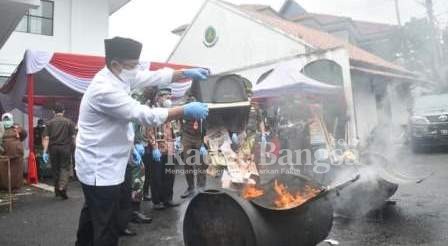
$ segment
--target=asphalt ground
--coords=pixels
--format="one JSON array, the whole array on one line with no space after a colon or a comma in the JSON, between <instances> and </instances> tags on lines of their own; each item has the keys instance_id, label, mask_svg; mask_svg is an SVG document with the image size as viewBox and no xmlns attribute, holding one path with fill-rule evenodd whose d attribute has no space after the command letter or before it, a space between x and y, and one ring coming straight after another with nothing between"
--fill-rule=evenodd
<instances>
[{"instance_id":1,"label":"asphalt ground","mask_svg":"<svg viewBox=\"0 0 448 246\"><path fill-rule=\"evenodd\" d=\"M352 219L336 218L331 232L328 238L338 241L339 245L356 246L369 246L412 245L448 246L448 151L443 149L416 155L404 148L394 159L394 164L400 169L416 175L421 175L434 172L433 176L418 184L408 184L400 185L397 192L392 198L397 204L383 208L380 216ZM71 182L69 189L70 200L63 201L56 199L52 193L25 186L21 192L25 194L18 197L12 213L8 213L7 207L0 207L0 245L15 246L49 246L74 245L79 214L83 201L83 196L78 182ZM150 202L144 202L142 208L144 212L151 215L154 220L151 224L140 225L130 224L139 233L136 237L120 238L120 245L125 246L143 245L148 246L156 245L179 246L183 245L182 234L182 216L189 201L185 201L181 207L159 211L153 211ZM184 176L177 176L175 186L175 197L179 197L186 187ZM328 244L322 243L319 246Z\"/></svg>"}]
</instances>

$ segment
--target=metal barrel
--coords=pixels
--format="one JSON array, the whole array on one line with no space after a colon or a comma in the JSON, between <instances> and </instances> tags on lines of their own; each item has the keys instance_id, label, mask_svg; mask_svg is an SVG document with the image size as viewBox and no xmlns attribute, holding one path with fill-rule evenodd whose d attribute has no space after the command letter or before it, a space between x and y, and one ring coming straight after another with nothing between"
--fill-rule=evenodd
<instances>
[{"instance_id":1,"label":"metal barrel","mask_svg":"<svg viewBox=\"0 0 448 246\"><path fill-rule=\"evenodd\" d=\"M333 210L330 202L325 196L313 200L301 206L285 210L277 210L255 205L236 194L225 190L209 190L198 194L190 201L185 214L183 228L185 246L226 246L230 245L235 246L313 246L324 240L331 230L333 221Z\"/></svg>"}]
</instances>

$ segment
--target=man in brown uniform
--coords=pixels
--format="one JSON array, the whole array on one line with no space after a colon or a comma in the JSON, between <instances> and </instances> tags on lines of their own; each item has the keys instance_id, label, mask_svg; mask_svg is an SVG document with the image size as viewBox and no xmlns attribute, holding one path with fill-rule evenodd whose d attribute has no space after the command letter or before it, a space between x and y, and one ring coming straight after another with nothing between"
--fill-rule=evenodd
<instances>
[{"instance_id":1,"label":"man in brown uniform","mask_svg":"<svg viewBox=\"0 0 448 246\"><path fill-rule=\"evenodd\" d=\"M161 126L154 128L148 128L146 133L148 140L148 144L151 151L150 170L150 181L152 200L154 209L163 209L178 206L180 204L173 201L173 189L175 177L174 163L169 162L170 158L173 159L174 151L174 131L173 127L174 122L167 122ZM170 108L172 106L171 97L171 88L160 88L156 98L156 107Z\"/></svg>"},{"instance_id":2,"label":"man in brown uniform","mask_svg":"<svg viewBox=\"0 0 448 246\"><path fill-rule=\"evenodd\" d=\"M185 175L188 187L186 191L181 196L181 198L187 198L193 196L196 192L196 187L200 190L205 189L206 183L206 171L208 167L204 160L207 151L202 138L205 136L205 131L206 127L204 122L200 120L184 120L182 123L181 141L183 150L182 157ZM195 97L190 95L187 99L187 102L191 102L196 101ZM196 178L196 184L194 183Z\"/></svg>"},{"instance_id":3,"label":"man in brown uniform","mask_svg":"<svg viewBox=\"0 0 448 246\"><path fill-rule=\"evenodd\" d=\"M69 119L63 116L64 114L64 107L60 104L55 104L54 111L55 116L48 122L43 134L43 157L44 161L48 161L48 152L51 159L51 163L53 174L55 190L55 195L56 197L60 196L64 200L68 198L66 191L70 175L72 171L72 167L71 158L74 141L75 129L75 124Z\"/></svg>"}]
</instances>

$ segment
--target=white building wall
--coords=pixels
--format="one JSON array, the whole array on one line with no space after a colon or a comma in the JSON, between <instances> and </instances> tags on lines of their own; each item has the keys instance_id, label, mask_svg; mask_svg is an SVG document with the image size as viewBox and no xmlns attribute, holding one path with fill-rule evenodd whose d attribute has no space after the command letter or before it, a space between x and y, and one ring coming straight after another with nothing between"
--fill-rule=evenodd
<instances>
[{"instance_id":1,"label":"white building wall","mask_svg":"<svg viewBox=\"0 0 448 246\"><path fill-rule=\"evenodd\" d=\"M167 62L208 67L214 73L226 72L230 71L240 74L255 83L261 74L276 65L255 66L240 70L240 68L278 59L306 53L306 49L304 44L282 33L264 26L256 21L246 18L236 11L221 3L210 0L204 7L169 58ZM378 116L376 100L370 76L351 73L348 55L344 49L337 51L329 52L323 57L302 56L296 59L298 70L307 63L314 59L324 58L336 61L343 69L344 91L348 106L347 111L352 120L349 125L351 140L357 135L363 144L371 132L378 124ZM203 43L205 29L211 25L216 29L219 39L213 47L206 47Z\"/></svg>"},{"instance_id":2,"label":"white building wall","mask_svg":"<svg viewBox=\"0 0 448 246\"><path fill-rule=\"evenodd\" d=\"M14 32L5 44L0 50L0 76L9 76L15 69L22 59L26 49L30 49L54 52L61 52L76 53L92 55L104 55L104 39L108 37L109 23L109 0L54 0L54 28L53 36L42 35L19 32ZM28 122L27 115L17 110L12 110L16 122L24 126L28 126ZM27 144L25 144L26 151L25 156L28 156ZM36 125L36 118L34 123Z\"/></svg>"},{"instance_id":3,"label":"white building wall","mask_svg":"<svg viewBox=\"0 0 448 246\"><path fill-rule=\"evenodd\" d=\"M108 36L108 27L109 9L108 0L54 0L54 35L50 36L19 32L13 33L0 51L0 76L9 76L14 70L22 58L26 49L31 49L55 52L69 52L96 55L102 55L104 48L103 40Z\"/></svg>"},{"instance_id":4,"label":"white building wall","mask_svg":"<svg viewBox=\"0 0 448 246\"><path fill-rule=\"evenodd\" d=\"M410 96L405 93L397 91L402 87L399 87L400 83L399 81L388 81L387 84L386 98L384 100L385 105L383 110L387 110L386 107L390 107L390 114L385 111L378 111L375 95L372 87L372 83L379 83L379 81L373 81L367 76L362 76L356 75L352 75L354 100L355 104L358 129L358 134L363 145L365 139L369 136L374 127L378 125L381 117L385 122L383 123L391 124L392 129L399 129L397 127L401 125L407 124L409 118L408 105L410 98Z\"/></svg>"},{"instance_id":5,"label":"white building wall","mask_svg":"<svg viewBox=\"0 0 448 246\"><path fill-rule=\"evenodd\" d=\"M378 123L378 114L377 112L375 95L373 91L371 82L369 76L364 75L362 76L356 74L352 74L352 80L353 94L358 135L361 141L362 145L366 139L369 135L373 129Z\"/></svg>"},{"instance_id":6,"label":"white building wall","mask_svg":"<svg viewBox=\"0 0 448 246\"><path fill-rule=\"evenodd\" d=\"M75 53L80 53L92 55L104 55L104 39L108 37L109 23L109 0L71 0L73 5L72 9L71 28L71 39L69 51Z\"/></svg>"},{"instance_id":7,"label":"white building wall","mask_svg":"<svg viewBox=\"0 0 448 246\"><path fill-rule=\"evenodd\" d=\"M399 85L402 84L398 81L392 81L388 87L388 92L389 98L391 105L392 124L395 126L406 125L408 122L410 115L409 110L408 110L411 104L411 96L408 92L404 91L399 91L404 89Z\"/></svg>"},{"instance_id":8,"label":"white building wall","mask_svg":"<svg viewBox=\"0 0 448 246\"><path fill-rule=\"evenodd\" d=\"M230 8L224 4L212 0L208 2L191 27L181 39L181 41L167 61L172 63L187 64L208 67L214 73L218 73L262 62L293 55L305 53L305 46L286 35L281 34L241 15L241 13ZM210 26L214 27L218 36L218 40L213 47L206 47L203 43L205 30Z\"/></svg>"}]
</instances>

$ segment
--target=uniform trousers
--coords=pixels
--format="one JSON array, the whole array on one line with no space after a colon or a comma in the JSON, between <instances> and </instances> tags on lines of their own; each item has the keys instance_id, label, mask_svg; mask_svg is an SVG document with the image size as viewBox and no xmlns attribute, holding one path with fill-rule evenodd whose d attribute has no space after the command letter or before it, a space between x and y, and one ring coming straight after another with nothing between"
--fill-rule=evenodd
<instances>
[{"instance_id":1,"label":"uniform trousers","mask_svg":"<svg viewBox=\"0 0 448 246\"><path fill-rule=\"evenodd\" d=\"M150 166L151 170L150 171L150 180L151 192L152 200L154 204L167 203L173 200L173 189L175 177L175 169L174 162L170 163L168 161L168 156L165 154L163 154L160 161L154 161L151 157Z\"/></svg>"},{"instance_id":2,"label":"uniform trousers","mask_svg":"<svg viewBox=\"0 0 448 246\"><path fill-rule=\"evenodd\" d=\"M49 147L49 154L52 171L54 181L54 185L55 189L66 190L72 171L72 147L69 145L53 145Z\"/></svg>"}]
</instances>

